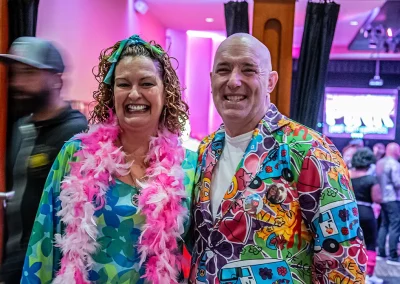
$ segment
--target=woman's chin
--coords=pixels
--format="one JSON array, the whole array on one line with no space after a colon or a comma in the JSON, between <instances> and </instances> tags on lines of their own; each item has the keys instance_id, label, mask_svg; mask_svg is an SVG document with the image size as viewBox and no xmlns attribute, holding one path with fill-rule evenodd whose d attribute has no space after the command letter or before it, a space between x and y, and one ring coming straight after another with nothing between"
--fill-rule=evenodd
<instances>
[{"instance_id":1,"label":"woman's chin","mask_svg":"<svg viewBox=\"0 0 400 284\"><path fill-rule=\"evenodd\" d=\"M157 130L158 128L158 120L156 121L150 117L141 116L135 116L127 117L125 116L120 123L121 128L125 131L146 131L146 132L152 129Z\"/></svg>"}]
</instances>

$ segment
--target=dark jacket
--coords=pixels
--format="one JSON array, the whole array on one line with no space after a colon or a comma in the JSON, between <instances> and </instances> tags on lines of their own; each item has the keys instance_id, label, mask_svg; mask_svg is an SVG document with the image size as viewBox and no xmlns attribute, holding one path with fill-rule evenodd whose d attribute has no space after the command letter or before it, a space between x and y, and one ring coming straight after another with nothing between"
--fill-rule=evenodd
<instances>
[{"instance_id":1,"label":"dark jacket","mask_svg":"<svg viewBox=\"0 0 400 284\"><path fill-rule=\"evenodd\" d=\"M7 191L15 191L15 195L11 200L7 201L6 210L6 222L4 250L3 272L8 272L14 269L22 269L23 262L37 210L47 176L54 161L63 144L76 134L81 132L87 129L87 121L84 115L68 106L65 110L56 117L45 121L35 122L29 117L22 118L15 123L12 135L12 142L7 156Z\"/></svg>"}]
</instances>

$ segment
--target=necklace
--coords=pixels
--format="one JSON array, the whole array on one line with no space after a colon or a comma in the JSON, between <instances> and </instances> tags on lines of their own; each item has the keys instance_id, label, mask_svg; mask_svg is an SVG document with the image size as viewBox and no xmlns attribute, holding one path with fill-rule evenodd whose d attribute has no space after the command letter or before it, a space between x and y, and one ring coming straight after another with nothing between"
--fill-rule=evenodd
<instances>
[{"instance_id":1,"label":"necklace","mask_svg":"<svg viewBox=\"0 0 400 284\"><path fill-rule=\"evenodd\" d=\"M146 181L147 180L147 176L145 175L140 178L136 177L135 173L134 175L131 169L129 172L129 176L132 183L139 191L141 188L139 184L138 186L138 182L141 183Z\"/></svg>"},{"instance_id":2,"label":"necklace","mask_svg":"<svg viewBox=\"0 0 400 284\"><path fill-rule=\"evenodd\" d=\"M132 168L131 168L129 172L129 177L131 181L132 184L137 191L137 192L132 194L131 201L132 205L136 207L138 206L138 198L141 192L142 188L139 184L144 182L148 179L146 175L142 176L141 178L137 178L135 174L133 173ZM139 165L140 168L145 171L145 165Z\"/></svg>"}]
</instances>

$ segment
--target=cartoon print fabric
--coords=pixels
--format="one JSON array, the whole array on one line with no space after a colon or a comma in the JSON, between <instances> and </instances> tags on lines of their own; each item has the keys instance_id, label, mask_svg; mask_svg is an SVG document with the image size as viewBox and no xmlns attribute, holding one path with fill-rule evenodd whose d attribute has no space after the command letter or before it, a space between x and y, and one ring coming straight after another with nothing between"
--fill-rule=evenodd
<instances>
[{"instance_id":1,"label":"cartoon print fabric","mask_svg":"<svg viewBox=\"0 0 400 284\"><path fill-rule=\"evenodd\" d=\"M366 251L363 244L363 233L359 225L357 204L355 203L348 171L337 149L328 139L280 114L273 104L254 132L252 138L228 189L210 188L213 170L223 150L225 134L223 126L217 131L203 140L199 149L199 159L196 177L194 215L195 241L193 253L190 283L236 283L283 283L287 284L330 283L364 283L364 275L367 260ZM222 190L226 191L214 223L211 212L210 190Z\"/></svg>"}]
</instances>

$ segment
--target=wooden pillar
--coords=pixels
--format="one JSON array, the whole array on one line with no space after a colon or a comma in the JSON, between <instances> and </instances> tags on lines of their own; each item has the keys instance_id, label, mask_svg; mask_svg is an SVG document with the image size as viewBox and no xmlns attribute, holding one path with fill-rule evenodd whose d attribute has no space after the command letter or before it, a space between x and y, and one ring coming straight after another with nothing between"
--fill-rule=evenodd
<instances>
[{"instance_id":1,"label":"wooden pillar","mask_svg":"<svg viewBox=\"0 0 400 284\"><path fill-rule=\"evenodd\" d=\"M275 104L284 115L289 116L290 112L291 81L292 77L292 49L294 24L295 0L254 0L253 31L253 35L267 46L271 53L273 70L277 71L279 75L279 80L275 89L271 94L271 102Z\"/></svg>"},{"instance_id":2,"label":"wooden pillar","mask_svg":"<svg viewBox=\"0 0 400 284\"><path fill-rule=\"evenodd\" d=\"M6 170L5 165L6 142L7 128L7 75L6 67L0 64L0 192L4 192L6 188L5 179L5 174ZM7 0L0 0L0 53L6 53L8 49L8 11ZM2 260L3 245L4 235L4 218L3 203L0 199L0 264Z\"/></svg>"}]
</instances>

